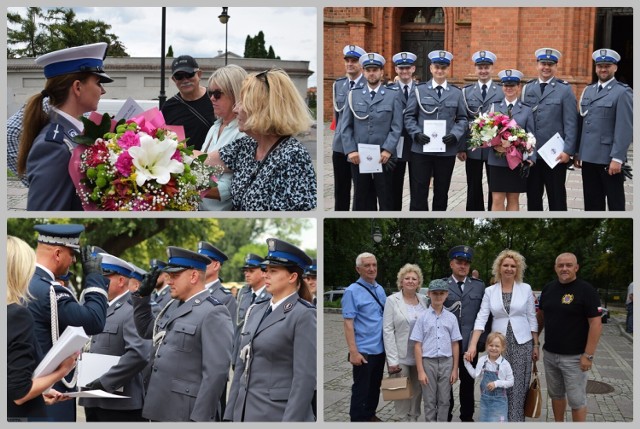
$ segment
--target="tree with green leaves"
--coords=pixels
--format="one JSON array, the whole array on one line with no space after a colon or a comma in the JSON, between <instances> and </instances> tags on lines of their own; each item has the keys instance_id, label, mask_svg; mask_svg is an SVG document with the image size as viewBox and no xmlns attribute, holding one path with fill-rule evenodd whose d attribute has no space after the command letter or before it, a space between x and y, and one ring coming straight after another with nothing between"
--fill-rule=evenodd
<instances>
[{"instance_id":1,"label":"tree with green leaves","mask_svg":"<svg viewBox=\"0 0 640 429\"><path fill-rule=\"evenodd\" d=\"M259 58L280 59L280 57L275 55L274 49L270 45L268 51L266 48L265 37L263 32L259 31L257 35L252 37L248 34L245 41L245 45L244 58Z\"/></svg>"}]
</instances>

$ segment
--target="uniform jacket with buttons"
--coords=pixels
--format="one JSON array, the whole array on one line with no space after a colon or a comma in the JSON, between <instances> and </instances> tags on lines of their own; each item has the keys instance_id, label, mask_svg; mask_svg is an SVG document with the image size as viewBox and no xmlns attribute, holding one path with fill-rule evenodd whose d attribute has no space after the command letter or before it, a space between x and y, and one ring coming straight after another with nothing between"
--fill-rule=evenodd
<instances>
[{"instance_id":1,"label":"uniform jacket with buttons","mask_svg":"<svg viewBox=\"0 0 640 429\"><path fill-rule=\"evenodd\" d=\"M129 291L107 308L106 323L102 333L92 336L90 344L90 353L97 353L115 356L120 356L120 361L99 378L100 382L109 393L121 394L130 398L116 399L81 398L79 404L86 407L96 407L115 410L133 410L142 408L144 395L142 376L141 371L147 365L151 348L151 341L142 339L138 334L133 323L133 309Z\"/></svg>"},{"instance_id":2,"label":"uniform jacket with buttons","mask_svg":"<svg viewBox=\"0 0 640 429\"><path fill-rule=\"evenodd\" d=\"M338 79L334 82L333 89L333 94L335 122L336 126L332 144L332 150L335 152L344 153L343 145L341 140L340 117L344 110L348 94L351 88L350 79L346 76ZM360 77L354 84L354 88L366 84L366 80L363 73Z\"/></svg>"},{"instance_id":3,"label":"uniform jacket with buttons","mask_svg":"<svg viewBox=\"0 0 640 429\"><path fill-rule=\"evenodd\" d=\"M217 406L224 389L229 373L233 337L231 319L227 307L209 295L209 291L205 289L181 304L176 300L171 301L157 324L159 331L166 331L165 337L156 348L142 414L145 418L155 421L196 421L211 422L215 420ZM148 297L133 297L134 309L134 316L138 333L147 338L151 337L153 330L153 319Z\"/></svg>"},{"instance_id":4,"label":"uniform jacket with buttons","mask_svg":"<svg viewBox=\"0 0 640 429\"><path fill-rule=\"evenodd\" d=\"M293 294L262 320L264 313L270 306L270 299L253 305L244 326L241 338L241 349L250 344L251 348L249 366L245 370L245 364L239 357L236 363L234 375L225 413L225 420L242 421L313 421L312 400L316 386L316 310L313 305L299 298L297 294Z\"/></svg>"},{"instance_id":5,"label":"uniform jacket with buttons","mask_svg":"<svg viewBox=\"0 0 640 429\"><path fill-rule=\"evenodd\" d=\"M487 113L491 108L492 104L496 101L504 99L504 94L501 87L497 85L495 81L491 80L491 85L487 85L485 99L482 98L482 89L480 83L477 81L464 87L462 90L464 99L466 101L465 106L467 113L468 123L471 124L476 117L483 113ZM476 149L474 150L468 149L468 141L470 136L468 131L465 137L467 146L466 150L468 158L487 161L491 148Z\"/></svg>"},{"instance_id":6,"label":"uniform jacket with buttons","mask_svg":"<svg viewBox=\"0 0 640 429\"><path fill-rule=\"evenodd\" d=\"M564 140L564 152L573 156L576 150L578 135L578 121L577 100L568 82L555 77L547 84L543 94L538 79L531 80L522 87L521 100L532 109L534 118L535 128L534 134L537 140L536 146L540 149L557 131Z\"/></svg>"},{"instance_id":7,"label":"uniform jacket with buttons","mask_svg":"<svg viewBox=\"0 0 640 429\"><path fill-rule=\"evenodd\" d=\"M457 144L446 145L446 152L424 152L421 144L414 142L412 146L412 152L438 156L454 156L459 152L465 151L466 145L465 137L468 130L467 114L461 89L447 83L447 89L443 90L440 98L438 98L435 81L431 80L427 82L418 84L410 95L404 115L404 123L407 130L412 136L418 133L424 133L424 120L446 120L446 134L453 134L457 139Z\"/></svg>"},{"instance_id":8,"label":"uniform jacket with buttons","mask_svg":"<svg viewBox=\"0 0 640 429\"><path fill-rule=\"evenodd\" d=\"M232 364L235 365L239 350L241 334L245 319L247 309L251 306L251 298L253 290L250 285L246 284L240 290L238 294L238 301L236 321L234 336L234 352L232 358ZM254 303L262 301L271 298L271 294L264 287L259 295L255 297Z\"/></svg>"},{"instance_id":9,"label":"uniform jacket with buttons","mask_svg":"<svg viewBox=\"0 0 640 429\"><path fill-rule=\"evenodd\" d=\"M348 102L341 115L341 136L345 154L357 152L359 143L378 145L384 150L390 152L392 156L396 156L396 148L403 129L402 116L402 96L398 90L380 85L373 99L371 99L368 84L353 88L351 92L352 102L350 107Z\"/></svg>"},{"instance_id":10,"label":"uniform jacket with buttons","mask_svg":"<svg viewBox=\"0 0 640 429\"><path fill-rule=\"evenodd\" d=\"M467 276L464 285L464 291L460 293L460 289L453 277L451 276L442 280L446 280L449 287L448 296L444 303L445 308L449 309L457 317L462 337L462 351L467 350L470 338L473 330L476 317L480 309L485 289L484 283L480 280ZM485 332L481 337L478 343L484 343L488 332Z\"/></svg>"},{"instance_id":11,"label":"uniform jacket with buttons","mask_svg":"<svg viewBox=\"0 0 640 429\"><path fill-rule=\"evenodd\" d=\"M598 83L586 87L580 101L580 108L583 115L582 130L579 152L579 158L584 161L597 164L609 164L613 158L626 162L628 149L633 139L633 95L632 90L629 86L614 79L598 93L597 89Z\"/></svg>"},{"instance_id":12,"label":"uniform jacket with buttons","mask_svg":"<svg viewBox=\"0 0 640 429\"><path fill-rule=\"evenodd\" d=\"M210 284L205 285L208 289L211 295L226 306L229 312L232 317L237 313L237 302L235 298L229 290L223 286L219 279L218 279ZM232 327L235 331L235 325L232 320Z\"/></svg>"}]
</instances>

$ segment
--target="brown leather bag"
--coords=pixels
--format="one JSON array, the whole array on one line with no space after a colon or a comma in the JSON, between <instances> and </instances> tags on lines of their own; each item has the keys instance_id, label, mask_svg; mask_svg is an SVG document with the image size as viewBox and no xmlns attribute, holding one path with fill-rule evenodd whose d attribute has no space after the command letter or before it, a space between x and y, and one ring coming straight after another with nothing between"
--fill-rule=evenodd
<instances>
[{"instance_id":1,"label":"brown leather bag","mask_svg":"<svg viewBox=\"0 0 640 429\"><path fill-rule=\"evenodd\" d=\"M534 360L532 371L532 378L530 386L526 396L525 404L524 409L524 413L526 417L534 418L538 418L541 414L542 404L542 396L540 382L537 369L536 363Z\"/></svg>"}]
</instances>

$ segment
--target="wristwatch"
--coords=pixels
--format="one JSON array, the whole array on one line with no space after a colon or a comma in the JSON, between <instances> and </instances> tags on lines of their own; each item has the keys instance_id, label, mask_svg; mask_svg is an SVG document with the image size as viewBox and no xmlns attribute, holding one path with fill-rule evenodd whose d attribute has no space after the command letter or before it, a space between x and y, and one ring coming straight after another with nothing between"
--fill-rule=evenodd
<instances>
[{"instance_id":1,"label":"wristwatch","mask_svg":"<svg viewBox=\"0 0 640 429\"><path fill-rule=\"evenodd\" d=\"M589 361L593 361L594 357L594 355L590 355L586 353L583 353L583 357L584 355Z\"/></svg>"}]
</instances>

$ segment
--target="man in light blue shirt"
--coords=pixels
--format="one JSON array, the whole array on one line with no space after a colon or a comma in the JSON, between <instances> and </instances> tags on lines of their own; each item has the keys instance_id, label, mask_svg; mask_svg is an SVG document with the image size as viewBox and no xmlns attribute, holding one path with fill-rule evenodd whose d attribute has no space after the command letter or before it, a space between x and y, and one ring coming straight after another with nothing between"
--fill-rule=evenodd
<instances>
[{"instance_id":1,"label":"man in light blue shirt","mask_svg":"<svg viewBox=\"0 0 640 429\"><path fill-rule=\"evenodd\" d=\"M350 410L351 421L381 421L375 414L379 399L385 361L385 355L382 335L383 313L386 296L383 288L375 280L377 276L377 261L375 255L368 253L361 253L356 259L356 270L361 277L347 288L342 299L342 309L346 341L349 349L348 359L353 366L353 380Z\"/></svg>"}]
</instances>

